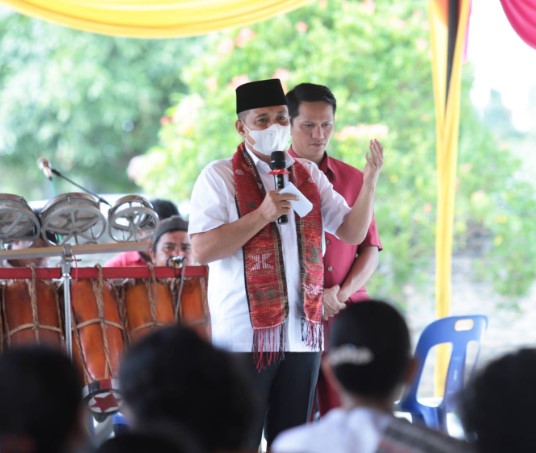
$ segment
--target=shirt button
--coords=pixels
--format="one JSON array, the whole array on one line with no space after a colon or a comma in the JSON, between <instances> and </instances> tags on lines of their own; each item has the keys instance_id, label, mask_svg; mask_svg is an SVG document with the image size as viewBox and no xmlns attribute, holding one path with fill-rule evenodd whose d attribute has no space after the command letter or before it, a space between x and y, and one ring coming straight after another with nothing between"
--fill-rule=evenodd
<instances>
[{"instance_id":1,"label":"shirt button","mask_svg":"<svg viewBox=\"0 0 536 453\"><path fill-rule=\"evenodd\" d=\"M329 245L330 243L329 239L326 239L326 245Z\"/></svg>"},{"instance_id":2,"label":"shirt button","mask_svg":"<svg viewBox=\"0 0 536 453\"><path fill-rule=\"evenodd\" d=\"M333 267L332 266L328 266L328 271L333 271Z\"/></svg>"}]
</instances>

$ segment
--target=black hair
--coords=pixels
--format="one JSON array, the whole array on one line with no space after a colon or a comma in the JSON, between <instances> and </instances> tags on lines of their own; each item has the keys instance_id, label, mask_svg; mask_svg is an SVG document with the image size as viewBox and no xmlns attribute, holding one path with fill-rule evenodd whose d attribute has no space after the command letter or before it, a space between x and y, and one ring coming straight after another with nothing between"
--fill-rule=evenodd
<instances>
[{"instance_id":1,"label":"black hair","mask_svg":"<svg viewBox=\"0 0 536 453\"><path fill-rule=\"evenodd\" d=\"M73 363L62 351L44 345L13 346L0 354L0 451L4 451L3 443L7 442L11 445L16 441L31 442L34 453L60 452L65 448L69 434L73 432L82 403L82 383L78 371Z\"/></svg>"},{"instance_id":2,"label":"black hair","mask_svg":"<svg viewBox=\"0 0 536 453\"><path fill-rule=\"evenodd\" d=\"M46 243L46 245L58 245L59 241L60 243L59 238L57 234L51 232L51 231L47 230L45 233L45 237L43 239ZM41 208L35 208L34 212L38 219L40 224L39 229L41 229L43 220L42 217L42 213L43 209ZM41 237L42 237L43 232L39 230L39 234L34 240L34 242Z\"/></svg>"},{"instance_id":3,"label":"black hair","mask_svg":"<svg viewBox=\"0 0 536 453\"><path fill-rule=\"evenodd\" d=\"M149 200L152 206L154 211L158 214L159 220L164 220L162 219L168 218L175 215L180 215L178 208L175 203L169 200L163 199L156 198Z\"/></svg>"},{"instance_id":4,"label":"black hair","mask_svg":"<svg viewBox=\"0 0 536 453\"><path fill-rule=\"evenodd\" d=\"M536 393L532 389L536 380L536 348L523 348L500 357L488 363L484 368L480 369L461 392L459 404L459 414L464 430L469 438L476 440L477 451L489 453L502 452L523 452L536 451L536 438L534 409L536 405Z\"/></svg>"},{"instance_id":5,"label":"black hair","mask_svg":"<svg viewBox=\"0 0 536 453\"><path fill-rule=\"evenodd\" d=\"M329 350L328 357L336 377L344 388L352 394L374 398L382 398L389 397L404 380L411 360L411 344L409 330L403 317L396 308L386 302L378 300L369 300L350 305L338 314L329 333Z\"/></svg>"},{"instance_id":6,"label":"black hair","mask_svg":"<svg viewBox=\"0 0 536 453\"><path fill-rule=\"evenodd\" d=\"M215 347L189 328L175 325L164 327L145 336L132 346L125 355L119 372L120 386L126 403L140 426L154 419L167 420L183 426L199 440L208 451L241 449L248 440L257 418L258 403L249 376L232 354Z\"/></svg>"},{"instance_id":7,"label":"black hair","mask_svg":"<svg viewBox=\"0 0 536 453\"><path fill-rule=\"evenodd\" d=\"M204 451L186 430L177 424L172 426L164 422L158 426L154 423L150 426L145 426L139 430L122 432L102 443L95 451L95 453L151 453L155 452L162 453L203 453Z\"/></svg>"},{"instance_id":8,"label":"black hair","mask_svg":"<svg viewBox=\"0 0 536 453\"><path fill-rule=\"evenodd\" d=\"M153 253L156 253L158 243L160 239L164 234L172 232L180 231L187 232L189 223L181 217L177 215L175 215L159 221L156 228L153 233L152 238L152 247Z\"/></svg>"},{"instance_id":9,"label":"black hair","mask_svg":"<svg viewBox=\"0 0 536 453\"><path fill-rule=\"evenodd\" d=\"M324 102L332 106L334 116L335 114L337 105L336 98L328 87L310 83L301 83L295 87L286 94L288 105L289 114L291 122L299 115L299 107L302 102Z\"/></svg>"}]
</instances>

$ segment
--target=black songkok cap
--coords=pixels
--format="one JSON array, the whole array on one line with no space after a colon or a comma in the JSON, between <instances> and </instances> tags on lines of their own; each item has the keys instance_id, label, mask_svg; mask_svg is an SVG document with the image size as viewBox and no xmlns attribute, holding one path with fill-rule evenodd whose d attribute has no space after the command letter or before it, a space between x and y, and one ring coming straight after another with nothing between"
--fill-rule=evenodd
<instances>
[{"instance_id":1,"label":"black songkok cap","mask_svg":"<svg viewBox=\"0 0 536 453\"><path fill-rule=\"evenodd\" d=\"M181 217L177 215L166 218L159 222L153 234L152 240L153 242L153 251L156 247L156 245L161 237L163 235L170 232L181 231L188 232L188 222Z\"/></svg>"},{"instance_id":2,"label":"black songkok cap","mask_svg":"<svg viewBox=\"0 0 536 453\"><path fill-rule=\"evenodd\" d=\"M254 81L241 85L236 88L236 112L237 114L244 111L257 108L282 105L287 105L287 102L283 88L279 79L267 79L269 80Z\"/></svg>"}]
</instances>

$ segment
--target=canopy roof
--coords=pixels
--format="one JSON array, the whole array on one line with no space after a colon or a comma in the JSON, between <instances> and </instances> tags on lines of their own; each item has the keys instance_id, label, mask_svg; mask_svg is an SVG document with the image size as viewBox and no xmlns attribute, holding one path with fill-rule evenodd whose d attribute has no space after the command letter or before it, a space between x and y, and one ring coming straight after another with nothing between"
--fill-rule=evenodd
<instances>
[{"instance_id":1,"label":"canopy roof","mask_svg":"<svg viewBox=\"0 0 536 453\"><path fill-rule=\"evenodd\" d=\"M138 0L1 0L21 13L38 18L47 20L80 30L109 35L142 38L167 38L193 36L263 20L278 14L285 13L307 4L311 0Z\"/></svg>"}]
</instances>

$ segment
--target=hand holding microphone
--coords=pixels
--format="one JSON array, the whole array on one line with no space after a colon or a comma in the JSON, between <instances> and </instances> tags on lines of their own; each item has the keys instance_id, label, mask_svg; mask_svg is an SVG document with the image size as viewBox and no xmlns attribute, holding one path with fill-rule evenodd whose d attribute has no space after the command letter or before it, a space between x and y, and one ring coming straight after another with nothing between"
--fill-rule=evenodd
<instances>
[{"instance_id":1,"label":"hand holding microphone","mask_svg":"<svg viewBox=\"0 0 536 453\"><path fill-rule=\"evenodd\" d=\"M285 186L285 175L290 173L286 168L286 162L285 155L284 151L273 151L271 154L271 164L270 164L272 171L271 173L274 175L275 187L277 189L283 189ZM288 219L287 215L282 215L277 219L277 223L282 224L288 223Z\"/></svg>"}]
</instances>

